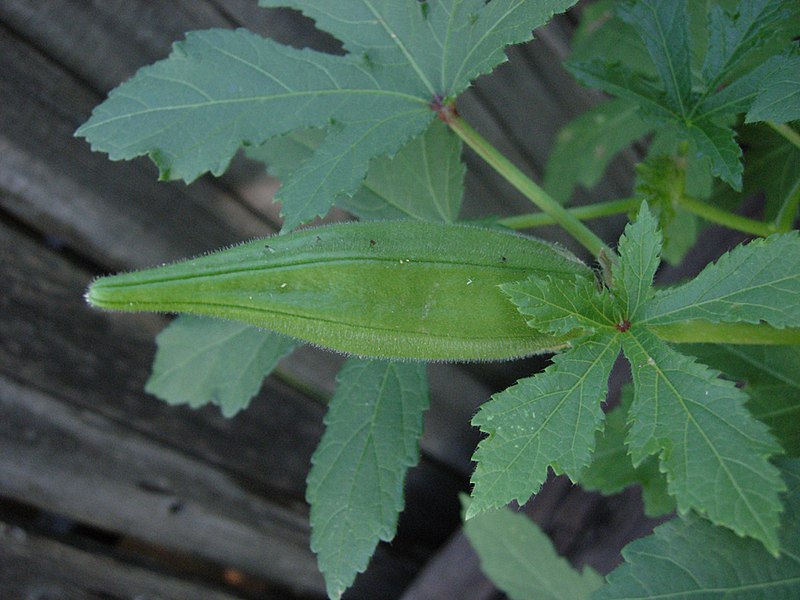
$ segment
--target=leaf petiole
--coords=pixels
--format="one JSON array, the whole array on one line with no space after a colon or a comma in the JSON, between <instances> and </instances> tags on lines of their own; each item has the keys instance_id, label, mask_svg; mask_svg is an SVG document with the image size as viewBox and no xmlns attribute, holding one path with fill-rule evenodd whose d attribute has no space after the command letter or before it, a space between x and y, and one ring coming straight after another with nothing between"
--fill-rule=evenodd
<instances>
[{"instance_id":1,"label":"leaf petiole","mask_svg":"<svg viewBox=\"0 0 800 600\"><path fill-rule=\"evenodd\" d=\"M451 104L439 111L439 117L473 150L526 197L563 228L596 257L607 256L615 256L614 252L595 234L582 223L580 219L560 204L534 182L476 131L458 114Z\"/></svg>"},{"instance_id":2,"label":"leaf petiole","mask_svg":"<svg viewBox=\"0 0 800 600\"><path fill-rule=\"evenodd\" d=\"M767 223L733 214L714 207L692 197L683 195L676 198L676 202L688 211L711 222L746 233L764 237L780 231L789 231L792 220L785 216L776 224ZM581 220L595 219L636 210L641 204L642 198L634 197L613 200L584 206L566 209L574 217ZM498 220L500 225L513 229L523 229L556 224L558 221L548 213L540 212L508 217ZM786 214L794 214L790 209L800 203L800 186L787 204Z\"/></svg>"},{"instance_id":3,"label":"leaf petiole","mask_svg":"<svg viewBox=\"0 0 800 600\"><path fill-rule=\"evenodd\" d=\"M775 219L775 226L778 231L783 232L787 232L791 230L797 216L798 206L800 206L800 183L798 183L790 193L784 202Z\"/></svg>"},{"instance_id":4,"label":"leaf petiole","mask_svg":"<svg viewBox=\"0 0 800 600\"><path fill-rule=\"evenodd\" d=\"M709 221L741 232L759 236L766 237L778 231L778 229L775 225L734 214L718 208L687 195L680 195L677 200L680 206L688 211Z\"/></svg>"},{"instance_id":5,"label":"leaf petiole","mask_svg":"<svg viewBox=\"0 0 800 600\"><path fill-rule=\"evenodd\" d=\"M766 121L766 124L800 150L800 134L794 129L786 123L776 123L772 121Z\"/></svg>"},{"instance_id":6,"label":"leaf petiole","mask_svg":"<svg viewBox=\"0 0 800 600\"><path fill-rule=\"evenodd\" d=\"M800 345L800 328L788 328L778 329L765 324L757 324L741 322L733 323L714 323L702 320L690 320L681 322L661 325L648 325L649 329L663 340L672 343L716 343L740 345Z\"/></svg>"},{"instance_id":7,"label":"leaf petiole","mask_svg":"<svg viewBox=\"0 0 800 600\"><path fill-rule=\"evenodd\" d=\"M605 217L637 210L641 204L641 198L624 198L577 207L566 210L580 220L586 220ZM538 212L502 218L497 222L501 225L513 229L523 229L556 224L556 220L549 214L542 212Z\"/></svg>"}]
</instances>

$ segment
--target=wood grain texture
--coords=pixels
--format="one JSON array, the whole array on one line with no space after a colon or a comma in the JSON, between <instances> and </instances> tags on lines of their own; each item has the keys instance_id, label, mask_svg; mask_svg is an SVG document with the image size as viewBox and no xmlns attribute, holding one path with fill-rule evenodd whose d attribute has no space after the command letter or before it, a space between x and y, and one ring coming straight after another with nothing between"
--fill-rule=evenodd
<instances>
[{"instance_id":1,"label":"wood grain texture","mask_svg":"<svg viewBox=\"0 0 800 600\"><path fill-rule=\"evenodd\" d=\"M315 573L315 559L308 548L309 528L303 517L250 493L228 475L206 463L188 457L97 414L65 405L54 398L0 378L0 474L4 495L102 529L113 531L181 552L191 554L272 580L303 593L318 593L324 589L321 576Z\"/></svg>"},{"instance_id":2,"label":"wood grain texture","mask_svg":"<svg viewBox=\"0 0 800 600\"><path fill-rule=\"evenodd\" d=\"M162 600L184 600L188 598L201 598L209 600L234 600L237 596L213 589L204 584L186 581L120 562L108 557L100 556L30 533L19 527L0 522L0 597L11 599L64 600L84 600L136 598L158 598ZM264 596L265 600L277 600L280 596Z\"/></svg>"},{"instance_id":3,"label":"wood grain texture","mask_svg":"<svg viewBox=\"0 0 800 600\"><path fill-rule=\"evenodd\" d=\"M21 383L42 390L142 432L240 476L255 489L281 497L289 504L303 506L304 480L310 457L322 430L323 407L277 380L270 380L249 412L228 421L212 408L197 410L170 407L143 392L154 350L154 336L166 322L160 317L140 315L126 316L91 310L82 299L83 292L92 275L12 229L0 227L0 270L5 282L0 315L0 372Z\"/></svg>"},{"instance_id":4,"label":"wood grain texture","mask_svg":"<svg viewBox=\"0 0 800 600\"><path fill-rule=\"evenodd\" d=\"M47 2L32 2L28 0L6 0L0 6L0 19L42 53L53 58L67 70L95 90L104 93L130 77L141 67L166 56L173 42L182 39L185 32L192 29L219 27L231 28L234 24L214 6L203 0L175 0L170 3L117 0L51 0Z\"/></svg>"},{"instance_id":5,"label":"wood grain texture","mask_svg":"<svg viewBox=\"0 0 800 600\"><path fill-rule=\"evenodd\" d=\"M437 600L445 598L457 598L461 600L496 600L499 595L495 587L480 570L480 561L463 532L459 529L426 565L415 580L403 593L400 600Z\"/></svg>"}]
</instances>

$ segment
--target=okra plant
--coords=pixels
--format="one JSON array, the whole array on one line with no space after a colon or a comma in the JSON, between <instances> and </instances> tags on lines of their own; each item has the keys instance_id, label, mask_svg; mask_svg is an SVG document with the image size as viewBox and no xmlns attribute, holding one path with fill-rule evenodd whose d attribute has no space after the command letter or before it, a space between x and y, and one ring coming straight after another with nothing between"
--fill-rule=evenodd
<instances>
[{"instance_id":1,"label":"okra plant","mask_svg":"<svg viewBox=\"0 0 800 600\"><path fill-rule=\"evenodd\" d=\"M243 409L281 357L303 342L351 355L341 371L308 479L313 548L331 598L339 598L366 566L378 542L394 536L406 470L418 460L417 442L427 401L425 361L497 360L553 352L552 365L488 399L472 421L486 434L474 455L471 497L465 501L465 530L482 558L484 569L512 598L789 597L800 595L800 239L794 227L800 202L800 5L794 0L603 0L585 6L567 66L578 80L611 96L566 126L557 139L542 186L536 184L477 133L457 112L457 98L475 78L505 60L504 47L527 41L553 14L569 9L576 0L260 0L261 6L296 8L343 43L343 56L291 48L241 29L191 32L170 54L117 88L76 133L115 160L149 155L165 178L190 182L206 172L219 175L242 146L283 181L278 195L285 220L281 234L170 265L97 279L86 294L90 304L108 309L183 313L158 338L159 348L147 390L172 403L217 404L226 416ZM639 482L649 514L677 513L674 518L622 552L627 561L604 580L588 568L579 574L558 557L532 523L503 507L513 501L522 504L538 491L550 469L588 488L610 493ZM537 206L535 214L458 223L465 170L459 158L465 143ZM710 264L695 278L670 287L653 286L662 259L678 264L709 221L748 234L751 239ZM633 196L570 209L574 187L596 185L614 154L636 142L645 149ZM555 222L594 257L588 265L563 248L512 231ZM633 376L619 406L604 415L609 373L622 353ZM631 217L620 240L602 240L583 221L619 212ZM337 205L361 222L296 229ZM764 199L761 219L731 213L741 199L757 193Z\"/></svg>"}]
</instances>

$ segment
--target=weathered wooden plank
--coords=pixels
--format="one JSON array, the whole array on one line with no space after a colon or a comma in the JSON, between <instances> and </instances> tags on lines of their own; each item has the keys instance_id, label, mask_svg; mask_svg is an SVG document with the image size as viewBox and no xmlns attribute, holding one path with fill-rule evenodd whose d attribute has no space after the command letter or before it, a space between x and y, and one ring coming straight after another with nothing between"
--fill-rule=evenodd
<instances>
[{"instance_id":1,"label":"weathered wooden plank","mask_svg":"<svg viewBox=\"0 0 800 600\"><path fill-rule=\"evenodd\" d=\"M480 569L480 561L463 532L459 529L426 565L415 580L404 592L400 600L439 600L445 598L457 598L461 600L492 600L498 596L498 591L491 581L487 579Z\"/></svg>"},{"instance_id":2,"label":"weathered wooden plank","mask_svg":"<svg viewBox=\"0 0 800 600\"><path fill-rule=\"evenodd\" d=\"M184 600L190 598L201 598L211 600L234 600L235 596L203 585L179 579L120 562L108 557L83 551L29 532L19 527L0 522L0 597L11 599L86 600L136 598L158 598L162 600ZM278 599L281 595L264 596L265 600Z\"/></svg>"},{"instance_id":3,"label":"weathered wooden plank","mask_svg":"<svg viewBox=\"0 0 800 600\"><path fill-rule=\"evenodd\" d=\"M154 335L166 321L151 315L118 315L89 309L81 296L92 275L13 230L0 226L0 270L4 282L0 305L0 372L19 382L53 394L67 402L94 411L213 464L238 474L253 487L275 495L304 511L304 481L311 454L322 431L324 407L272 377L248 411L228 421L212 408L196 410L170 406L142 392L154 351Z\"/></svg>"},{"instance_id":4,"label":"weathered wooden plank","mask_svg":"<svg viewBox=\"0 0 800 600\"><path fill-rule=\"evenodd\" d=\"M63 404L55 398L0 377L0 478L4 495L100 528L134 537L157 545L195 555L266 578L303 593L320 593L324 588L308 543L309 533L306 521L294 512L274 505L251 493L225 473L204 462L190 458L95 413Z\"/></svg>"},{"instance_id":5,"label":"weathered wooden plank","mask_svg":"<svg viewBox=\"0 0 800 600\"><path fill-rule=\"evenodd\" d=\"M80 0L49 0L45 2L32 2L28 0L5 0L0 6L0 19L44 53L52 57L96 91L106 92L134 74L137 69L167 55L173 42L182 39L185 32L192 29L216 27L231 27L232 23L213 6L201 0L175 0L169 3L116 0L105 0L101 2L87 2Z\"/></svg>"}]
</instances>

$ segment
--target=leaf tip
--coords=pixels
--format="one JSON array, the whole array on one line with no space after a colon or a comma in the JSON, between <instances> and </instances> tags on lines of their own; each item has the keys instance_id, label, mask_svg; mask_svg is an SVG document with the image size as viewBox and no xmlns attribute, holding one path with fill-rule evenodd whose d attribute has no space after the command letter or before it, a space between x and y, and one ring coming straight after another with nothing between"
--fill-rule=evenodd
<instances>
[{"instance_id":1,"label":"leaf tip","mask_svg":"<svg viewBox=\"0 0 800 600\"><path fill-rule=\"evenodd\" d=\"M485 508L482 508L478 503L473 500L466 508L464 515L464 520L468 521L475 517L485 510Z\"/></svg>"}]
</instances>

